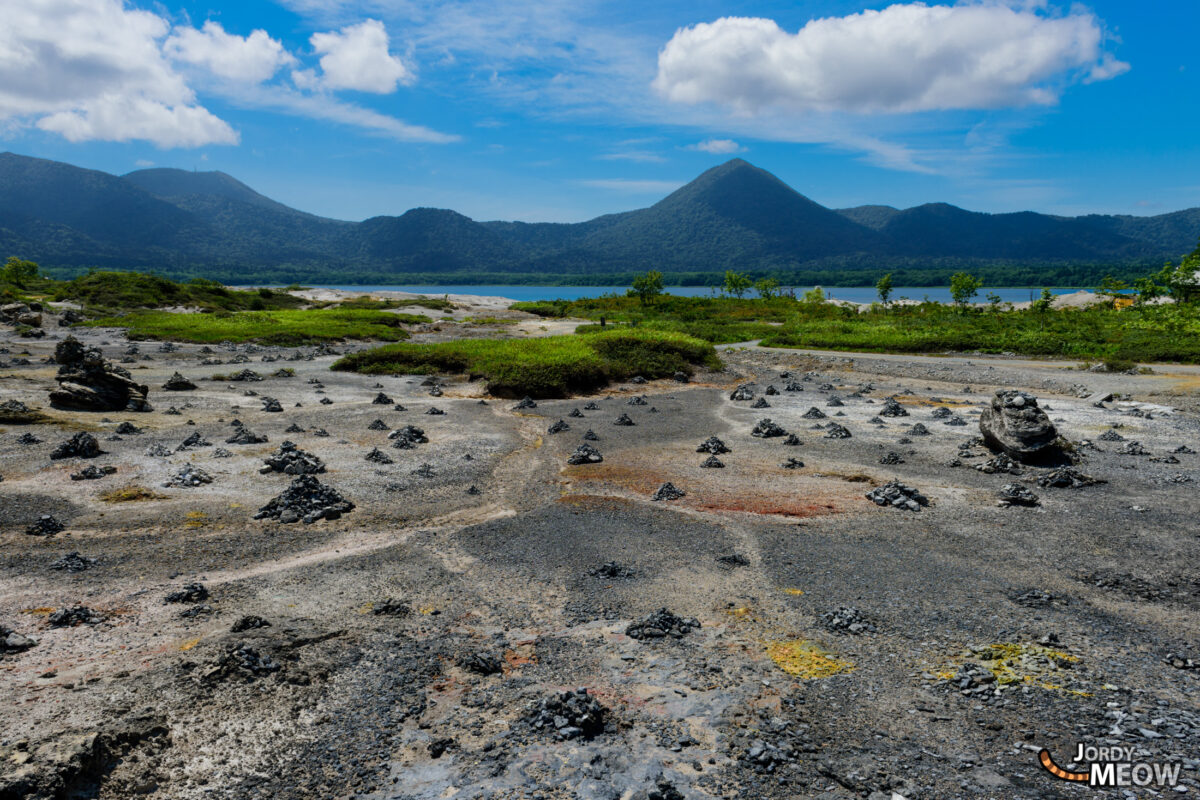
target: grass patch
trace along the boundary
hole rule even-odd
[[[97,271],[54,286],[50,294],[54,301],[72,301],[80,304],[91,313],[120,312],[143,308],[194,307],[209,311],[273,310],[298,308],[306,304],[305,300],[282,291],[269,289],[245,290],[230,289],[216,282],[200,278],[182,283],[154,275],[134,272]]]
[[[408,333],[401,326],[410,315],[398,315],[390,312],[344,309],[264,311],[202,314],[187,314],[158,311],[137,311],[121,317],[110,317],[89,321],[85,325],[126,328],[129,339],[182,341],[199,343],[238,342],[257,342],[281,346],[293,346],[348,339],[398,341],[408,338]]]
[[[149,501],[166,499],[166,496],[145,487],[131,485],[107,490],[100,493],[99,497],[103,502],[116,503]]]
[[[502,396],[562,397],[572,392],[590,391],[639,374],[647,378],[666,377],[678,371],[691,375],[696,366],[719,367],[714,347],[703,341],[676,333],[651,330],[613,330],[586,336],[557,336],[514,340],[466,339],[434,344],[397,344],[343,357],[333,365],[333,369],[371,374],[467,373],[486,380],[489,393]]]
[[[440,311],[452,310],[456,307],[449,301],[445,299],[423,297],[396,299],[379,299],[364,295],[359,297],[343,300],[336,304],[343,308],[369,310],[391,310],[410,307],[423,307],[431,310]]]
[[[768,346],[884,352],[926,353],[955,352],[1014,353],[1019,355],[1098,360],[1122,365],[1136,361],[1159,361],[1200,362],[1200,307],[1185,305],[1148,306],[1119,310],[1101,306],[1033,312],[1025,311],[958,310],[937,303],[924,304],[886,309],[879,306],[863,312],[828,305],[807,304],[775,332],[763,338],[762,344]]]

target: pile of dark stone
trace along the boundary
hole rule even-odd
[[[829,630],[838,633],[860,634],[877,632],[877,628],[857,609],[853,607],[840,607],[821,615],[822,624]]]
[[[97,563],[97,558],[83,557],[77,551],[66,554],[50,564],[50,569],[71,573],[76,573],[88,570]]]
[[[757,409],[770,408],[771,406],[769,402],[764,398],[760,396],[751,406],[752,409]]]
[[[905,463],[904,458],[897,452],[892,451],[887,453],[879,459],[879,463],[883,465],[896,465]]]
[[[379,405],[391,405],[394,403],[393,399],[381,391],[376,395],[372,401],[372,404]]]
[[[47,618],[47,622],[50,627],[74,627],[81,624],[94,625],[103,621],[103,617],[87,607],[82,605],[59,609],[51,613]]]
[[[140,435],[144,433],[143,429],[139,428],[131,423],[126,421],[117,426],[114,432],[119,435]]]
[[[197,431],[189,435],[180,445],[176,447],[175,452],[183,452],[203,447],[211,446],[211,442],[207,440]]]
[[[368,430],[379,431],[388,430],[389,426],[381,419],[377,418],[368,425]]]
[[[883,407],[877,414],[882,417],[901,417],[908,416],[909,412],[899,403],[895,396],[886,399]]]
[[[427,415],[444,415],[446,412],[443,410],[436,407],[431,407],[424,413]]]
[[[487,652],[476,651],[461,655],[457,660],[457,665],[466,671],[485,676],[499,674],[503,671],[503,660],[495,654]]]
[[[268,675],[280,670],[282,666],[267,655],[261,654],[247,644],[232,644],[227,646],[217,658],[210,662],[200,676],[202,680],[212,681],[240,677],[250,680]]]
[[[802,442],[797,435],[793,433],[789,433],[785,438],[782,444],[786,446],[798,446],[802,445]]]
[[[390,464],[394,463],[393,459],[383,451],[376,447],[374,448],[364,457],[367,461],[384,465]]]
[[[196,384],[185,378],[177,371],[162,385],[162,389],[168,391],[191,391],[197,388]]]
[[[36,536],[52,536],[64,530],[66,527],[53,516],[49,514],[41,514],[35,522],[26,527],[25,534]]]
[[[679,639],[701,626],[699,621],[694,618],[683,618],[675,615],[666,608],[662,608],[646,617],[630,624],[625,630],[625,634],[636,640],[663,638],[669,637]]]
[[[953,676],[949,680],[949,684],[965,695],[981,695],[990,694],[995,691],[996,677],[992,672],[979,664],[968,661],[960,666]]]
[[[998,494],[998,503],[1001,507],[1016,506],[1034,507],[1040,504],[1040,498],[1026,487],[1017,483],[1004,484]]]
[[[164,599],[164,603],[168,604],[195,603],[199,603],[208,599],[210,595],[206,587],[200,583],[190,583],[177,590],[167,594]]]
[[[263,377],[255,371],[248,369],[244,369],[230,376],[227,380],[235,382],[259,382],[263,381]]]
[[[135,382],[128,371],[107,361],[99,349],[86,347],[74,337],[69,336],[56,346],[54,360],[59,366],[56,378],[59,387],[50,393],[50,404],[57,408],[86,411],[152,411],[151,405],[147,402],[148,387]]]
[[[16,440],[18,444],[25,445],[40,444],[43,440],[28,432],[21,434]]]
[[[537,404],[530,396],[525,396],[522,400],[512,407],[512,410],[525,410],[537,408]]]
[[[626,413],[622,413],[614,422],[613,424],[619,426],[632,426],[636,424]]]
[[[706,452],[713,455],[725,454],[731,452],[727,446],[717,436],[711,436],[701,443],[695,451],[699,453]]]
[[[294,443],[286,440],[280,444],[278,451],[264,458],[264,467],[260,469],[260,473],[265,474],[273,471],[291,475],[311,475],[325,472],[325,465],[319,457],[298,448]]]
[[[281,413],[283,410],[282,406],[278,400],[272,397],[263,397],[262,399],[263,405],[261,411],[269,413]]]
[[[166,487],[195,487],[213,482],[213,476],[203,469],[189,463],[170,476],[162,485]]]
[[[788,432],[769,418],[764,418],[757,423],[751,432],[751,436],[762,438],[771,438],[785,436]]]
[[[677,488],[670,482],[666,482],[659,487],[652,497],[652,501],[670,501],[679,499],[686,496],[686,492]]]
[[[707,459],[700,464],[700,468],[724,468],[725,466],[723,462],[714,455],[710,455]]]
[[[897,480],[893,480],[866,493],[865,497],[879,506],[889,506],[899,509],[905,509],[916,512],[920,510],[922,506],[928,506],[929,500],[918,490],[902,483]]]
[[[627,404],[633,406],[645,406],[649,404],[645,396],[634,396],[627,401]]]
[[[802,418],[811,420],[820,419],[825,419],[827,415],[817,407],[813,406],[801,416]]]
[[[947,407],[941,406],[936,408],[932,411],[931,416],[936,419],[944,419],[953,416],[952,410]]]
[[[826,428],[826,433],[824,438],[833,439],[842,439],[851,438],[852,434],[849,429],[844,426],[837,423],[830,423]]]
[[[428,463],[422,463],[420,466],[410,472],[411,475],[423,478],[430,479],[436,477],[437,474],[432,465]]]
[[[586,441],[592,442],[593,441],[600,441],[598,436],[592,429],[588,429],[584,434],[582,438]]]
[[[583,687],[570,691],[558,692],[543,698],[532,705],[525,715],[526,722],[536,731],[549,733],[559,740],[569,740],[579,738],[591,738],[603,732],[607,710]]]
[[[71,480],[75,481],[99,479],[116,473],[117,468],[109,465],[98,467],[94,465],[89,465],[83,469],[70,475]]]
[[[794,470],[803,468],[805,465],[803,461],[794,457],[790,457],[786,459],[786,461],[782,462],[780,466],[786,469]]]
[[[316,478],[309,474],[302,474],[292,480],[291,484],[280,494],[263,507],[254,515],[254,519],[273,518],[284,524],[300,521],[311,523],[321,519],[334,520],[355,508],[354,504],[346,500],[333,488],[323,484]]]
[[[154,443],[146,449],[145,454],[151,457],[163,458],[171,456],[173,451],[171,450],[161,443]]]
[[[1081,488],[1106,483],[1107,481],[1084,474],[1069,466],[1063,466],[1043,475],[1038,478],[1038,486],[1044,488]]]
[[[735,401],[748,401],[754,399],[755,395],[752,384],[741,384],[730,394],[730,400]]]
[[[1020,464],[1015,461],[1006,453],[1001,453],[986,461],[975,466],[976,470],[989,474],[1001,473],[1016,474],[1021,474],[1022,470]]]
[[[245,615],[235,621],[230,630],[234,633],[239,633],[251,630],[267,627],[271,627],[271,623],[262,617],[255,615]]]
[[[411,606],[406,602],[388,597],[382,600],[377,602],[372,605],[372,613],[377,616],[408,616],[411,612]]]
[[[1148,455],[1149,451],[1138,441],[1128,441],[1116,450],[1116,453],[1124,455]]]
[[[68,458],[94,458],[104,454],[96,438],[88,432],[79,432],[56,447],[50,454],[51,460],[58,460]]]
[[[958,416],[953,416],[945,421],[944,425],[951,426],[956,426],[960,427],[965,426],[968,424],[965,418]]]
[[[909,435],[916,436],[927,436],[931,434],[927,427],[922,423],[918,422],[913,425],[908,431]]]
[[[630,578],[634,576],[634,572],[615,561],[609,561],[591,569],[587,572],[588,576],[610,579]]]
[[[1194,659],[1177,654],[1171,653],[1164,658],[1164,663],[1176,669],[1183,670],[1200,670],[1200,660]]]
[[[570,425],[561,419],[548,427],[547,433],[552,435],[570,430]]]
[[[34,647],[37,643],[37,639],[23,635],[10,628],[0,624],[0,655],[7,654],[19,653]]]
[[[601,410],[597,403],[593,401],[589,401],[584,407],[584,411]]]
[[[571,465],[580,465],[603,462],[603,458],[599,451],[591,445],[585,442],[578,447],[567,460],[567,463]]]
[[[236,432],[224,441],[228,444],[247,445],[265,443],[269,441],[268,436],[256,434],[244,426],[238,426]]]
[[[426,443],[429,441],[422,429],[412,425],[406,425],[405,427],[391,432],[388,436],[389,440],[393,441],[393,448],[398,449],[414,449],[417,444]]]

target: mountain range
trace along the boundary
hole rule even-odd
[[[649,208],[607,215],[581,223],[478,222],[449,209],[415,208],[401,215],[346,222],[307,214],[271,200],[224,173],[147,168],[121,176],[5,152],[0,155],[0,256],[19,255],[53,269],[100,267],[151,268],[168,273],[195,274],[282,269],[310,280],[329,275],[412,276],[505,275],[586,276],[658,269],[670,273],[718,273],[728,269],[796,275],[840,265],[885,268],[891,266],[1155,264],[1193,250],[1200,235],[1200,207],[1157,216],[1094,215],[1066,217],[1027,212],[988,215],[937,202],[903,210],[877,204],[833,210],[808,199],[771,174],[738,158],[712,168]]]

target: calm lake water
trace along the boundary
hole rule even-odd
[[[462,294],[505,297],[520,301],[565,299],[570,300],[607,294],[624,294],[628,288],[624,286],[548,286],[514,285],[366,285],[359,286],[338,285],[325,285],[316,287],[367,293],[385,291],[402,291],[434,296],[446,294]],[[893,299],[929,300],[939,302],[951,301],[949,289],[938,287],[896,287],[893,293]],[[1040,296],[1040,289],[998,287],[981,289],[976,300],[985,303],[989,292],[999,295],[1003,302],[1025,302]],[[878,298],[874,287],[822,287],[827,296],[840,300],[870,303]],[[667,287],[665,292],[679,296],[703,297],[718,295],[717,289],[709,287]],[[1055,294],[1070,293],[1078,290],[1070,288],[1052,288]],[[814,287],[795,287],[798,296]]]

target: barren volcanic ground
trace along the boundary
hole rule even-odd
[[[56,338],[3,340],[0,397],[44,410],[49,421],[5,427],[0,438],[0,624],[12,632],[0,653],[0,797],[295,798],[893,798],[1088,798],[1100,791],[1055,779],[1036,762],[1041,747],[1067,767],[1078,743],[1133,746],[1140,760],[1182,763],[1180,786],[1137,788],[1137,798],[1200,793],[1200,650],[1200,454],[1196,373],[1165,366],[1150,375],[1099,375],[1045,362],[828,355],[726,348],[726,369],[682,383],[660,380],[518,410],[460,377],[445,377],[438,396],[418,377],[375,377],[328,371],[334,355],[303,349],[140,345],[134,354],[117,330],[77,333],[151,387],[152,413],[83,413],[49,409]],[[1078,452],[1077,472],[1106,482],[1074,488],[1038,485],[1050,466],[987,473],[977,416],[997,388],[1031,391]],[[289,523],[252,519],[294,476],[258,471],[286,439],[326,463],[317,479],[357,506],[337,519]],[[918,512],[873,504],[864,494],[896,478],[929,500]],[[94,433],[105,455],[51,460],[52,450],[80,429]],[[1038,495],[1038,506],[997,505],[998,491],[1014,482]],[[603,462],[567,465],[589,428]],[[190,462],[213,479],[200,485],[162,486]],[[417,425],[429,441],[396,450],[388,431]],[[697,446],[714,435],[728,448],[711,468]],[[177,369],[199,388],[176,393],[157,388]],[[800,440],[751,435],[765,417]],[[235,420],[268,442],[231,444]],[[1157,406],[1083,399],[1101,389]],[[26,533],[46,513],[64,526],[55,534]],[[261,382],[211,381],[245,368],[265,376]],[[87,465],[117,470],[92,481],[70,478]],[[879,416],[892,395],[907,416]],[[731,400],[735,387],[753,382],[752,399]],[[686,494],[655,501],[667,481]],[[282,412],[263,412],[262,396],[277,398]],[[845,426],[851,438],[830,438],[830,422]]]

